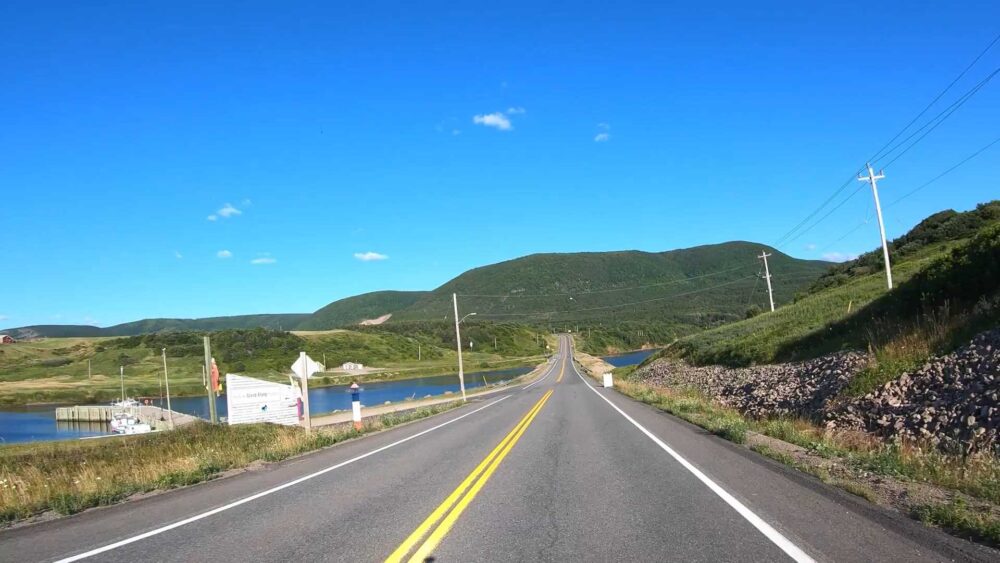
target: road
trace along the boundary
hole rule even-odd
[[[572,364],[569,338],[561,337],[560,350],[543,379],[427,419],[244,474],[77,515],[0,532],[0,559],[6,561],[91,560],[97,561],[404,560],[471,561],[652,560],[703,561],[894,561],[997,560],[997,552],[950,537],[868,503],[584,379]]]

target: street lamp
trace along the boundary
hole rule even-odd
[[[458,362],[460,386],[463,402],[467,400],[464,382],[464,374],[462,354],[462,345],[459,326],[465,319],[476,314],[477,313],[470,313],[461,318],[458,317],[457,294],[453,292],[453,302],[455,323],[456,339],[458,358]]]

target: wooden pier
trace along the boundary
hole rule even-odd
[[[167,410],[156,406],[144,405],[133,407],[119,407],[108,405],[83,405],[68,407],[57,407],[55,415],[56,421],[69,422],[109,422],[118,414],[130,414],[134,416],[141,422],[149,424],[154,430],[168,429],[169,418]],[[174,426],[179,427],[193,422],[200,419],[190,415],[173,411]]]

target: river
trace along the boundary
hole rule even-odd
[[[616,355],[602,357],[603,360],[616,367],[621,367],[639,364],[647,358],[658,351],[658,349],[646,349],[644,350],[639,350]]]
[[[7,444],[40,441],[62,440],[111,434],[106,423],[56,423],[55,410],[59,405],[50,405],[0,407],[0,442]],[[399,401],[410,397],[422,398],[428,395],[440,395],[450,391],[457,394],[460,390],[456,374],[362,384],[362,404],[370,406]],[[309,392],[310,408],[314,415],[340,410],[346,410],[351,408],[350,395],[346,385],[311,388]],[[483,386],[485,381],[491,384],[515,378],[531,371],[531,367],[521,367],[469,373],[465,376],[467,390]],[[171,399],[171,406],[174,411],[208,418],[208,397],[176,397]],[[217,408],[220,416],[226,416],[226,395],[221,395],[217,401]]]

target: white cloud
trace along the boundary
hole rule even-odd
[[[354,253],[354,257],[359,260],[364,262],[373,261],[378,261],[385,260],[390,258],[386,255],[375,252],[369,251],[362,253]]]
[[[601,132],[603,133],[598,133],[594,138],[594,142],[607,142],[611,136],[607,133]]]
[[[277,262],[276,258],[270,257],[261,257],[250,260],[250,264],[257,265],[262,265],[273,264]]]
[[[178,251],[175,250],[174,253],[175,258],[178,259],[183,259],[183,255]]]
[[[507,116],[499,112],[493,112],[495,113],[480,115],[475,115],[473,118],[473,123],[490,127],[493,127],[503,131],[507,131],[513,128],[510,121]]]
[[[509,115],[514,115],[523,114],[527,111],[522,107],[518,106],[516,107],[511,107],[507,109],[506,113]]]
[[[810,243],[806,245],[805,248],[808,251],[812,251],[816,250],[817,246],[816,244]]]
[[[227,259],[232,257],[234,255],[228,250],[224,250],[217,251],[217,257],[221,259]]]
[[[212,214],[207,216],[207,220],[210,221],[216,221],[218,218],[218,216],[214,214]]]
[[[233,206],[229,203],[227,203],[217,211],[217,214],[222,217],[225,218],[242,214],[242,211]]]
[[[10,318],[6,315],[4,315],[0,314],[0,321],[5,321],[9,319]]]
[[[846,253],[836,252],[830,252],[822,254],[822,259],[827,261],[836,262],[845,262],[857,258],[857,254]]]

